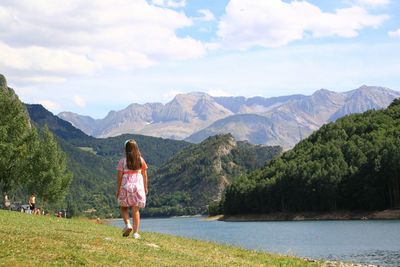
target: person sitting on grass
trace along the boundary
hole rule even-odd
[[[140,218],[139,208],[144,208],[148,191],[147,165],[145,161],[142,157],[138,146],[135,140],[127,140],[125,143],[125,157],[120,160],[117,167],[118,172],[117,175],[117,189],[116,196],[120,207],[121,215],[125,223],[125,227],[123,230],[123,237],[128,236],[133,229],[133,237],[136,239],[140,238],[138,231],[139,230]],[[133,228],[130,222],[128,207],[132,208]]]
[[[10,209],[10,206],[11,204],[9,200],[8,196],[6,192],[4,192],[3,200],[3,204],[5,209]]]
[[[34,212],[32,213],[36,215],[41,215],[41,211],[40,208],[35,208]]]

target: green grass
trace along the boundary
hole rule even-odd
[[[125,238],[121,237],[121,230],[115,227],[104,225],[81,219],[62,219],[53,217],[39,216],[0,210],[0,266],[46,266],[50,265],[61,266],[65,265],[114,266],[244,266],[318,266],[319,263],[306,261],[295,257],[274,255],[206,242],[155,233],[143,232],[141,239]]]

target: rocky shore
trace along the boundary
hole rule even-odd
[[[339,211],[322,213],[320,212],[306,212],[296,213],[284,212],[265,214],[232,215],[215,216],[213,218],[224,221],[294,221],[317,220],[391,220],[400,219],[400,209],[389,209],[391,210],[375,211]]]
[[[379,267],[376,265],[372,265],[368,264],[368,265],[356,263],[336,262],[338,261],[326,261],[320,266],[325,267]]]

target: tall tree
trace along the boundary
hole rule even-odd
[[[57,143],[55,138],[46,125],[39,135],[39,138],[32,138],[31,149],[32,153],[30,161],[28,188],[33,192],[36,192],[41,201],[41,207],[44,208],[45,203],[49,202],[53,203],[64,199],[73,175],[67,170],[67,163],[66,156]]]
[[[15,94],[12,89],[8,88],[4,76],[1,75],[0,92],[0,172],[0,188],[2,192],[8,191],[20,183],[23,177],[23,165],[27,151],[27,138],[30,132],[30,126],[29,119],[23,105]]]

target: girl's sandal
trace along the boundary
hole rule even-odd
[[[130,227],[125,227],[123,230],[123,237],[125,237],[129,236],[129,235],[132,230],[132,228]]]

